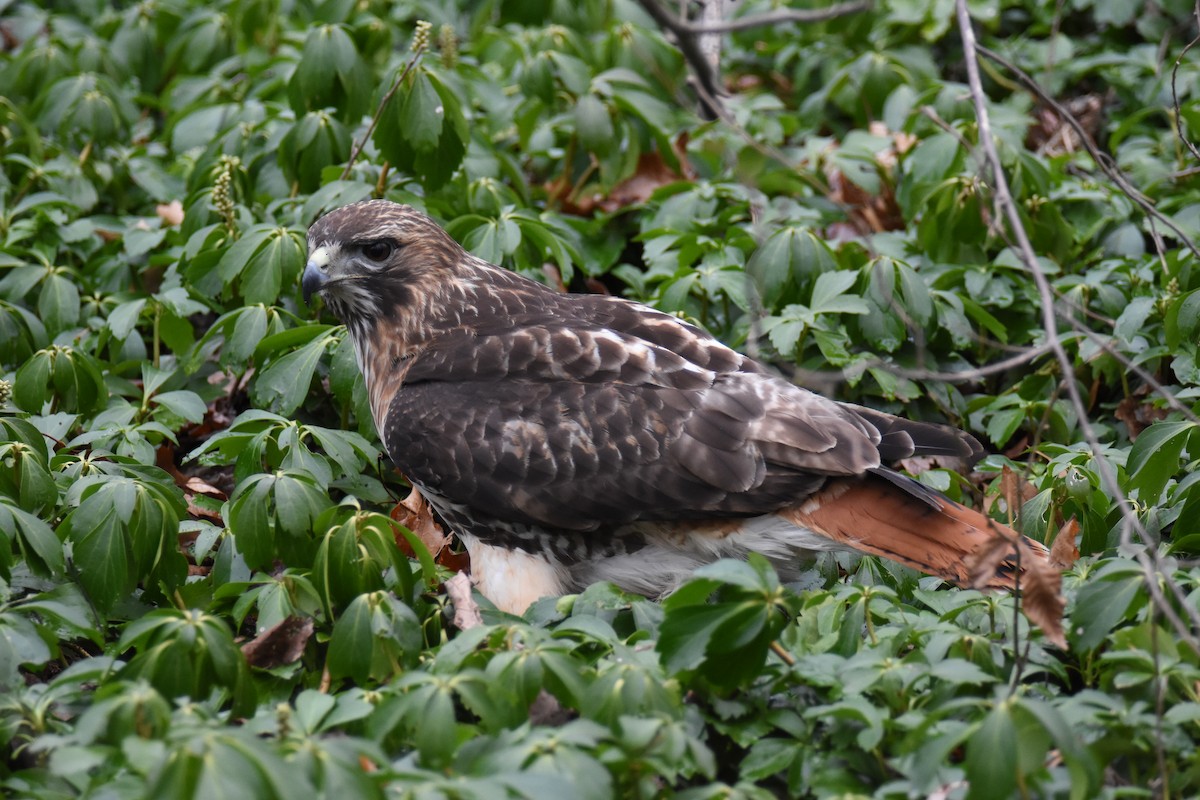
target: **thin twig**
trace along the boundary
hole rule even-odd
[[[339,180],[346,180],[350,175],[353,165],[373,133],[379,122],[386,107],[396,93],[403,82],[419,62],[426,48],[422,46],[414,49],[413,55],[381,100],[377,109],[363,137],[357,142],[341,175]]]
[[[1173,104],[1173,109],[1175,113],[1175,127],[1177,135],[1195,158],[1200,159],[1200,151],[1187,136],[1184,130],[1185,121],[1182,114],[1177,91],[1177,75],[1184,57],[1200,40],[1200,31],[1197,36],[1190,41],[1179,54],[1174,63],[1171,75],[1171,85]],[[1194,12],[1199,25],[1200,23],[1200,2],[1197,2]]]
[[[782,660],[789,666],[793,666],[797,663],[795,657],[782,647],[778,642],[773,640],[770,645],[770,649]]]
[[[695,24],[681,23],[687,31],[694,34],[713,34],[734,32],[757,27],[774,26],[789,23],[811,24],[869,10],[873,5],[872,0],[856,0],[820,9],[785,9],[737,18],[718,24]]]
[[[904,368],[886,360],[877,358],[853,364],[854,375],[873,368],[885,368],[889,374],[911,380],[924,380],[951,383],[964,383],[974,381],[1026,365],[1052,351],[1048,344],[1020,350],[1013,356],[984,366],[956,371],[942,371]],[[813,370],[797,367],[790,371],[793,378],[819,383],[828,383],[848,380],[848,370],[833,371]]]
[[[700,45],[698,35],[685,20],[681,20],[665,9],[655,0],[637,0],[643,9],[653,18],[658,25],[674,34],[678,47],[696,78],[698,92],[708,112],[714,116],[720,116],[725,109],[720,99],[721,90],[719,77],[704,53]]]

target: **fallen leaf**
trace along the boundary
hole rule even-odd
[[[671,168],[657,151],[652,151],[639,156],[637,168],[632,176],[613,187],[608,196],[596,203],[602,211],[611,213],[632,205],[643,203],[660,187],[685,179],[685,173],[690,172],[683,157],[679,156],[680,163],[683,168],[682,173]]]
[[[1142,385],[1130,395],[1122,399],[1114,412],[1114,416],[1126,425],[1130,440],[1134,441],[1145,428],[1158,421],[1164,420],[1168,415],[1167,409],[1145,402],[1151,391],[1148,386]]]
[[[591,216],[598,210],[608,213],[645,202],[659,187],[683,180],[693,179],[696,173],[687,160],[688,135],[684,133],[677,137],[671,148],[679,166],[677,170],[669,165],[658,151],[652,151],[641,154],[633,174],[610,189],[606,195],[596,194],[584,196],[569,176],[562,176],[546,184],[545,188],[551,200],[560,204],[564,212],[580,216]]]
[[[1048,156],[1058,156],[1084,149],[1084,141],[1077,130],[1062,118],[1057,110],[1047,105],[1040,105],[1034,112],[1035,124],[1030,128],[1026,137],[1026,147]],[[1069,113],[1076,118],[1090,143],[1094,144],[1098,134],[1103,131],[1105,98],[1097,94],[1085,94],[1067,100],[1062,104]]]
[[[312,617],[289,616],[279,623],[263,632],[249,642],[242,645],[241,649],[249,664],[264,669],[269,669],[293,663],[301,657],[314,629]]]
[[[195,494],[207,495],[222,501],[227,499],[227,493],[199,477],[186,475],[175,465],[173,448],[164,444],[156,450],[156,465],[168,473],[177,485],[183,490],[189,514],[199,518],[206,518],[223,525],[223,520],[219,514],[194,502]]]
[[[196,476],[187,476],[182,485],[185,490],[194,493],[206,494],[217,498],[223,500],[227,499],[226,494],[220,489],[208,483],[202,479]]]
[[[846,221],[832,223],[825,231],[826,238],[838,242],[858,240],[875,233],[902,229],[906,224],[892,190],[892,181],[884,181],[878,194],[872,194],[851,180],[834,165],[834,158],[825,158],[824,174],[829,188],[827,197],[845,209],[848,217]],[[881,173],[892,173],[898,162],[898,156],[914,145],[910,135],[889,132],[885,124],[879,121],[870,123],[869,130],[875,136],[892,139],[892,144],[874,153],[874,161]],[[825,151],[830,155],[838,149],[836,142]]]
[[[1048,561],[1037,557],[1027,548],[1022,548],[1021,564],[1024,568],[1021,578],[1021,606],[1026,616],[1041,629],[1049,642],[1064,650],[1067,646],[1063,630],[1063,616],[1065,601],[1061,594],[1061,571]]]
[[[436,558],[449,542],[450,538],[433,518],[432,510],[418,490],[414,487],[408,496],[392,509],[390,517],[413,532],[425,546],[431,555]],[[397,537],[397,545],[408,555],[413,555],[404,537]]]
[[[568,289],[563,280],[561,272],[559,268],[553,264],[545,263],[542,268],[543,273],[546,277],[548,284],[559,291],[565,293]]]
[[[222,525],[225,523],[219,512],[196,505],[193,499],[194,496],[185,495],[187,506],[187,511],[192,517],[205,518]]]
[[[578,716],[573,709],[566,708],[552,695],[542,688],[529,708],[529,717],[530,723],[536,726],[549,726],[560,727]]]

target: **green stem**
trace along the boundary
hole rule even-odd
[[[160,356],[161,352],[160,335],[160,325],[162,309],[161,304],[156,304],[153,325],[153,354],[152,361],[153,365],[157,370],[160,366]]]

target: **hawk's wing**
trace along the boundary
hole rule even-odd
[[[592,300],[589,308],[574,303],[553,314],[544,309],[505,318],[504,323],[445,333],[417,357],[389,407],[381,435],[391,457],[408,476],[435,493],[493,519],[572,530],[589,530],[642,519],[672,519],[764,514],[802,501],[832,475],[857,475],[880,466],[880,429],[850,407],[828,400],[762,372],[757,365],[674,318],[617,301]]]

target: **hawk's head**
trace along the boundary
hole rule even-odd
[[[382,318],[391,318],[412,306],[415,298],[430,295],[452,278],[463,258],[462,248],[428,217],[411,207],[384,200],[370,200],[342,207],[320,218],[308,231],[309,258],[302,279],[302,292],[307,303],[314,293],[322,295],[331,311],[353,330],[367,328]]]

